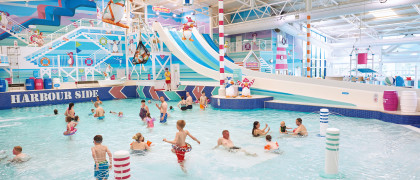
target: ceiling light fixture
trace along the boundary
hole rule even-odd
[[[388,1],[386,0],[379,0],[380,3],[386,3]]]
[[[394,10],[390,9],[385,9],[381,10],[372,11],[368,14],[371,14],[377,18],[381,17],[396,16],[397,16],[397,15]]]

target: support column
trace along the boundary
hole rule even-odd
[[[311,36],[310,25],[311,16],[310,13],[312,6],[312,0],[306,0],[306,4],[307,18],[307,77],[311,77],[311,73],[310,75],[311,69],[311,45],[310,40]]]
[[[223,0],[219,0],[218,2],[219,14],[219,19],[218,17],[219,23],[219,63],[220,81],[220,88],[218,92],[218,95],[225,96],[226,94],[226,93],[224,85],[225,74],[224,73],[224,33],[224,15]]]
[[[212,14],[212,10],[210,6],[208,11],[209,13],[209,34],[211,39],[213,40],[213,29]]]

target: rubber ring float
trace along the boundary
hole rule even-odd
[[[50,59],[46,57],[44,57],[40,60],[40,64],[43,66],[49,66],[50,64]],[[47,60],[47,62],[45,65],[44,60]]]
[[[85,63],[87,66],[91,66],[93,64],[93,60],[91,58],[87,58],[85,59]],[[90,63],[87,62],[90,60]]]
[[[104,46],[107,44],[107,39],[103,37],[99,39],[99,43]]]

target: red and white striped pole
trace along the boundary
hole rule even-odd
[[[219,19],[218,17],[219,25],[219,62],[220,70],[219,68],[220,76],[220,84],[219,95],[224,96],[225,96],[226,93],[225,92],[224,82],[225,78],[224,70],[224,15],[223,0],[219,0],[218,2],[219,14]]]
[[[129,179],[131,175],[130,174],[130,155],[128,151],[121,150],[121,151],[114,152],[114,158],[113,156],[114,164],[114,173],[115,179],[120,180],[125,179]]]
[[[312,0],[306,0],[306,10],[308,14],[307,15],[307,77],[311,77],[311,45],[310,40],[311,36],[310,25],[311,16],[310,15],[310,11],[312,6],[311,3]]]

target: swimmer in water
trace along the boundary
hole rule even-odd
[[[73,124],[74,122],[74,127],[76,127],[80,121],[79,116],[75,116],[74,120]]]
[[[74,131],[75,127],[76,125],[77,127],[77,122],[73,122],[71,117],[67,116],[66,119],[67,124],[66,129],[67,129],[65,133],[66,134],[70,134]],[[77,118],[78,121],[78,116],[76,116]],[[76,119],[75,117],[74,119]]]
[[[98,95],[96,98],[96,99],[95,103],[102,104],[102,102],[99,97]],[[90,101],[93,102],[93,100]]]
[[[144,120],[144,117],[145,119],[147,113],[150,113],[149,108],[145,103],[146,102],[145,100],[141,100],[141,106],[139,115],[142,120]]]
[[[174,140],[170,141],[165,138],[163,141],[172,144],[173,149],[171,151],[175,153],[182,170],[186,173],[186,170],[184,166],[185,160],[184,162],[185,154],[185,153],[190,151],[192,146],[185,142],[187,136],[191,137],[191,138],[199,144],[200,144],[200,141],[190,134],[190,132],[186,130],[184,130],[186,123],[184,120],[178,120],[176,124],[176,125],[178,132],[177,132]]]
[[[266,124],[264,129],[260,130],[262,129],[258,129],[260,128],[260,123],[257,121],[256,120],[253,124],[252,134],[255,138],[256,137],[263,135],[266,135],[270,130],[270,129],[267,124]],[[268,126],[268,130],[266,132],[265,130]]]
[[[192,103],[193,105],[193,101],[192,97],[191,97],[189,92],[186,92],[187,99],[186,97],[187,110],[188,109],[192,109],[193,108]]]
[[[148,104],[151,104],[152,103],[151,100],[148,100]]]
[[[28,160],[29,160],[29,156],[23,153],[22,152],[22,147],[20,146],[15,146],[13,149],[13,155],[14,155],[16,156],[12,159],[8,161],[11,162],[24,162]]]
[[[151,118],[150,113],[147,113],[145,118],[144,119],[145,123],[146,121],[147,127],[148,128],[153,128],[154,127],[154,123],[155,119],[153,118]]]
[[[156,106],[160,111],[161,115],[160,116],[160,123],[166,123],[167,121],[168,114],[167,112],[168,106],[163,96],[160,97],[161,104],[160,107],[157,103]]]
[[[207,98],[204,91],[203,92],[202,90],[200,99],[199,101],[200,105],[200,109],[205,110],[206,106],[207,108],[207,102],[208,104]]]
[[[112,154],[108,147],[103,145],[102,144],[103,139],[101,135],[96,135],[93,140],[94,145],[95,146],[91,148],[92,154],[93,159],[95,163],[94,168],[94,177],[99,180],[108,179],[109,175],[109,171],[112,167]],[[107,153],[108,154],[108,158],[110,163],[108,164],[106,157]]]
[[[135,133],[137,134],[133,136],[132,139],[136,140],[134,141],[130,144],[130,149],[134,151],[134,152],[139,151],[149,150],[150,148],[150,147],[145,141],[144,143],[144,138],[141,133]]]
[[[54,115],[58,115],[58,110],[56,109],[54,109]]]
[[[181,96],[181,101],[176,105],[183,111],[187,110],[187,103],[184,96]]]
[[[303,136],[307,136],[308,134],[306,127],[302,124],[302,120],[301,118],[297,118],[296,121],[296,125],[298,126],[297,128],[293,130],[294,135]]]
[[[101,120],[105,118],[105,112],[103,108],[99,106],[99,103],[95,102],[94,105],[96,108],[95,112],[94,117],[96,117]]]
[[[123,117],[123,112],[117,112],[119,113],[111,111],[109,112],[114,115],[118,115],[118,117]]]
[[[268,151],[272,150],[276,150],[280,147],[279,146],[277,142],[272,142],[272,138],[271,135],[267,135],[266,138],[267,143],[265,147],[264,145],[264,149],[266,150],[270,150]]]
[[[170,111],[174,111],[173,107],[171,105],[169,108]]]
[[[247,155],[253,156],[257,156],[257,154],[255,153],[250,153],[240,147],[235,146],[230,138],[229,131],[227,130],[223,130],[222,133],[222,137],[219,138],[217,142],[217,146],[216,146],[212,149],[215,149],[219,147],[220,146],[222,146],[231,152],[234,152],[239,151],[243,152]]]
[[[288,133],[287,129],[291,129],[293,128],[286,127],[285,122],[283,121],[279,124],[281,125],[280,128],[280,133],[283,134],[287,134]]]
[[[90,116],[95,114],[95,110],[93,109],[91,109],[91,113],[87,114]]]
[[[74,107],[74,103],[69,103],[69,107],[67,109],[64,114],[66,117],[68,116],[72,118],[73,120],[75,115]]]

